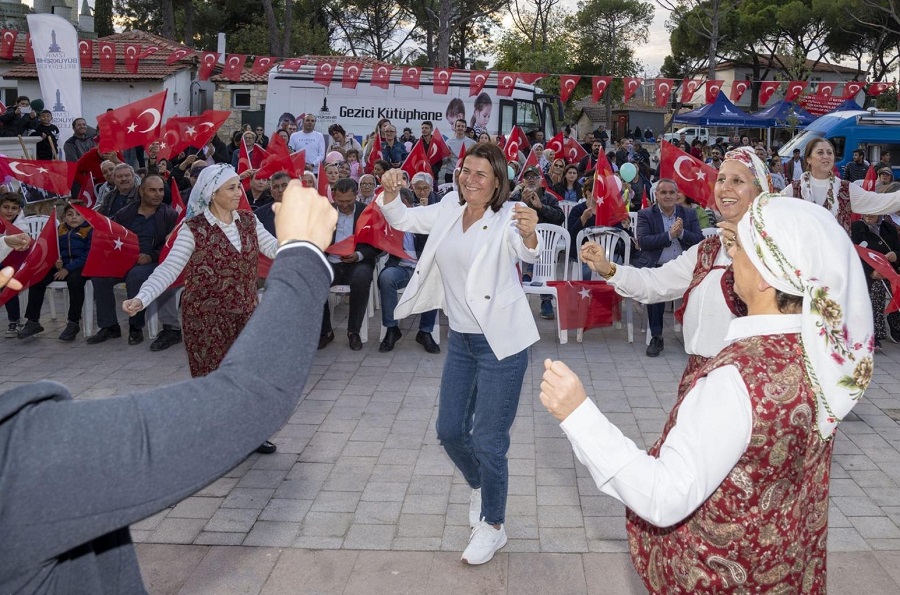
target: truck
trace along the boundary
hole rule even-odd
[[[857,110],[839,111],[819,117],[814,121],[799,135],[793,138],[779,149],[779,155],[784,160],[791,159],[794,150],[799,149],[802,156],[808,143],[815,138],[824,137],[831,142],[835,150],[835,163],[840,170],[851,160],[853,151],[859,148],[864,150],[870,163],[877,163],[885,150],[890,151],[892,169],[895,179],[900,178],[900,112],[887,112],[871,108],[867,111]]]
[[[310,112],[317,116],[316,129],[328,137],[328,126],[338,122],[351,135],[361,141],[373,132],[379,120],[387,117],[400,131],[409,126],[418,137],[422,121],[429,121],[446,136],[452,135],[455,122],[460,116],[470,127],[487,130],[491,135],[508,135],[514,125],[519,125],[527,134],[540,130],[548,140],[555,134],[563,116],[562,105],[557,96],[543,93],[540,88],[517,80],[509,97],[498,95],[498,72],[488,73],[482,91],[470,97],[470,72],[454,71],[447,80],[437,81],[439,86],[447,85],[446,95],[435,91],[435,81],[443,72],[422,69],[418,88],[402,84],[403,67],[393,67],[387,89],[371,85],[373,71],[380,63],[365,65],[354,89],[342,86],[343,68],[352,66],[348,61],[338,59],[330,86],[315,82],[315,64],[304,64],[296,72],[279,65],[269,72],[265,116],[265,130],[276,131],[282,114],[289,113],[296,117]]]
[[[695,139],[702,141],[711,142],[710,132],[708,128],[702,127],[691,126],[689,127],[683,127],[678,129],[673,132],[664,134],[663,139],[670,142],[680,140],[680,136],[683,132],[685,135],[685,141],[690,144]]]

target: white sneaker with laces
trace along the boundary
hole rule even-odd
[[[481,488],[473,489],[470,496],[469,517],[469,526],[474,529],[481,519],[481,509],[482,505],[481,494]]]
[[[507,537],[504,525],[497,529],[483,521],[480,521],[472,531],[468,545],[462,555],[462,562],[472,565],[478,565],[483,564],[491,560],[494,554],[507,543]]]

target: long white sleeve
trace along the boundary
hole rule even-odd
[[[164,261],[159,265],[142,285],[138,293],[135,297],[140,300],[145,308],[168,288],[179,276],[192,256],[195,248],[195,244],[192,232],[187,226],[182,224],[179,230],[171,250]]]
[[[398,230],[406,232],[429,234],[441,211],[441,203],[413,208],[408,207],[398,198],[389,203],[383,204],[383,193],[378,195],[375,199],[389,225]],[[454,201],[458,200],[458,196],[454,191],[443,197],[442,202],[452,195]]]
[[[276,238],[268,232],[260,221],[254,217],[256,225],[256,231],[260,253],[271,259],[274,259],[278,249],[278,242]]]
[[[2,236],[0,236],[0,263],[11,253],[13,249],[8,245],[6,243]]]
[[[900,210],[900,191],[896,191],[892,193],[879,193],[866,190],[855,184],[849,184],[851,207],[853,212],[860,214],[882,215],[894,213]]]
[[[681,298],[689,286],[693,276],[693,271],[697,263],[699,243],[692,247],[681,255],[657,268],[637,268],[630,266],[617,266],[617,271],[608,281],[620,295],[631,298],[642,303],[656,303]]]
[[[708,498],[728,475],[746,450],[752,432],[752,412],[748,390],[736,368],[730,365],[715,370],[699,381],[684,399],[679,410],[676,423],[669,433],[656,459],[640,449],[603,415],[589,398],[563,421],[561,426],[572,444],[577,458],[586,465],[599,489],[619,500],[648,522],[660,527],[670,526],[686,518]]]

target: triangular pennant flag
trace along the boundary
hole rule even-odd
[[[209,79],[212,74],[219,57],[219,53],[215,52],[202,52],[200,55],[200,61],[197,76],[198,80],[205,81]]]
[[[623,102],[626,103],[632,98],[643,82],[643,78],[639,77],[623,77],[624,93]]]
[[[684,78],[682,82],[680,103],[690,103],[696,91],[702,83],[702,81],[695,79]]]
[[[490,72],[484,71],[470,71],[470,77],[469,96],[476,96],[481,92],[485,85]]]
[[[580,80],[582,76],[578,75],[559,75],[560,91],[560,100],[564,103],[566,103]]]
[[[497,95],[503,97],[511,97],[514,89],[517,77],[516,73],[512,72],[498,72],[497,75],[498,79],[497,88]]]
[[[276,61],[275,58],[267,56],[256,56],[251,69],[251,74],[258,76],[262,76],[268,73],[268,71],[276,65]]]
[[[336,62],[328,60],[317,61],[314,76],[314,82],[327,87],[330,85],[333,78]]]
[[[232,82],[239,82],[241,79],[247,59],[247,54],[228,54],[226,58],[224,67],[220,75]]]
[[[718,95],[725,80],[718,79],[713,80],[706,80],[706,103],[711,104],[715,102]]]
[[[344,62],[342,69],[342,88],[356,89],[359,78],[362,72],[363,66],[362,62]]]
[[[419,88],[421,73],[422,69],[419,67],[403,67],[400,84],[411,87],[415,89]]]
[[[781,81],[763,81],[760,86],[759,97],[760,106],[765,106],[774,94],[781,86]]]
[[[740,80],[732,83],[731,88],[729,99],[733,102],[738,102],[743,95],[748,89],[752,81],[746,80]]]
[[[792,102],[797,99],[806,88],[808,84],[808,81],[798,80],[794,80],[789,83],[787,92],[784,98],[785,102]]]
[[[664,79],[656,78],[654,84],[655,88],[656,102],[656,107],[665,107],[669,100],[674,84],[674,79]]]
[[[600,101],[612,80],[612,76],[594,76],[592,79],[592,101],[596,103]]]
[[[388,89],[390,85],[390,75],[393,67],[390,65],[381,64],[372,68],[371,86],[380,87],[378,88]]]
[[[433,77],[433,92],[437,94],[447,95],[449,86],[454,70],[453,68],[435,68],[432,73]]]

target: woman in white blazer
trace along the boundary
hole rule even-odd
[[[382,177],[383,195],[377,200],[388,222],[398,230],[430,234],[413,276],[394,312],[397,318],[442,307],[449,317],[449,346],[442,377],[436,431],[445,451],[473,489],[469,514],[473,532],[461,559],[468,564],[485,564],[507,541],[504,526],[508,483],[507,452],[510,443],[509,430],[515,418],[521,387],[528,361],[528,347],[539,339],[533,315],[521,286],[517,261],[536,262],[539,252],[539,239],[535,231],[537,212],[521,203],[506,203],[509,194],[506,159],[501,149],[494,144],[480,143],[468,150],[459,175],[459,192],[448,193],[439,204],[412,209],[395,199],[403,182],[402,171],[393,168]]]

